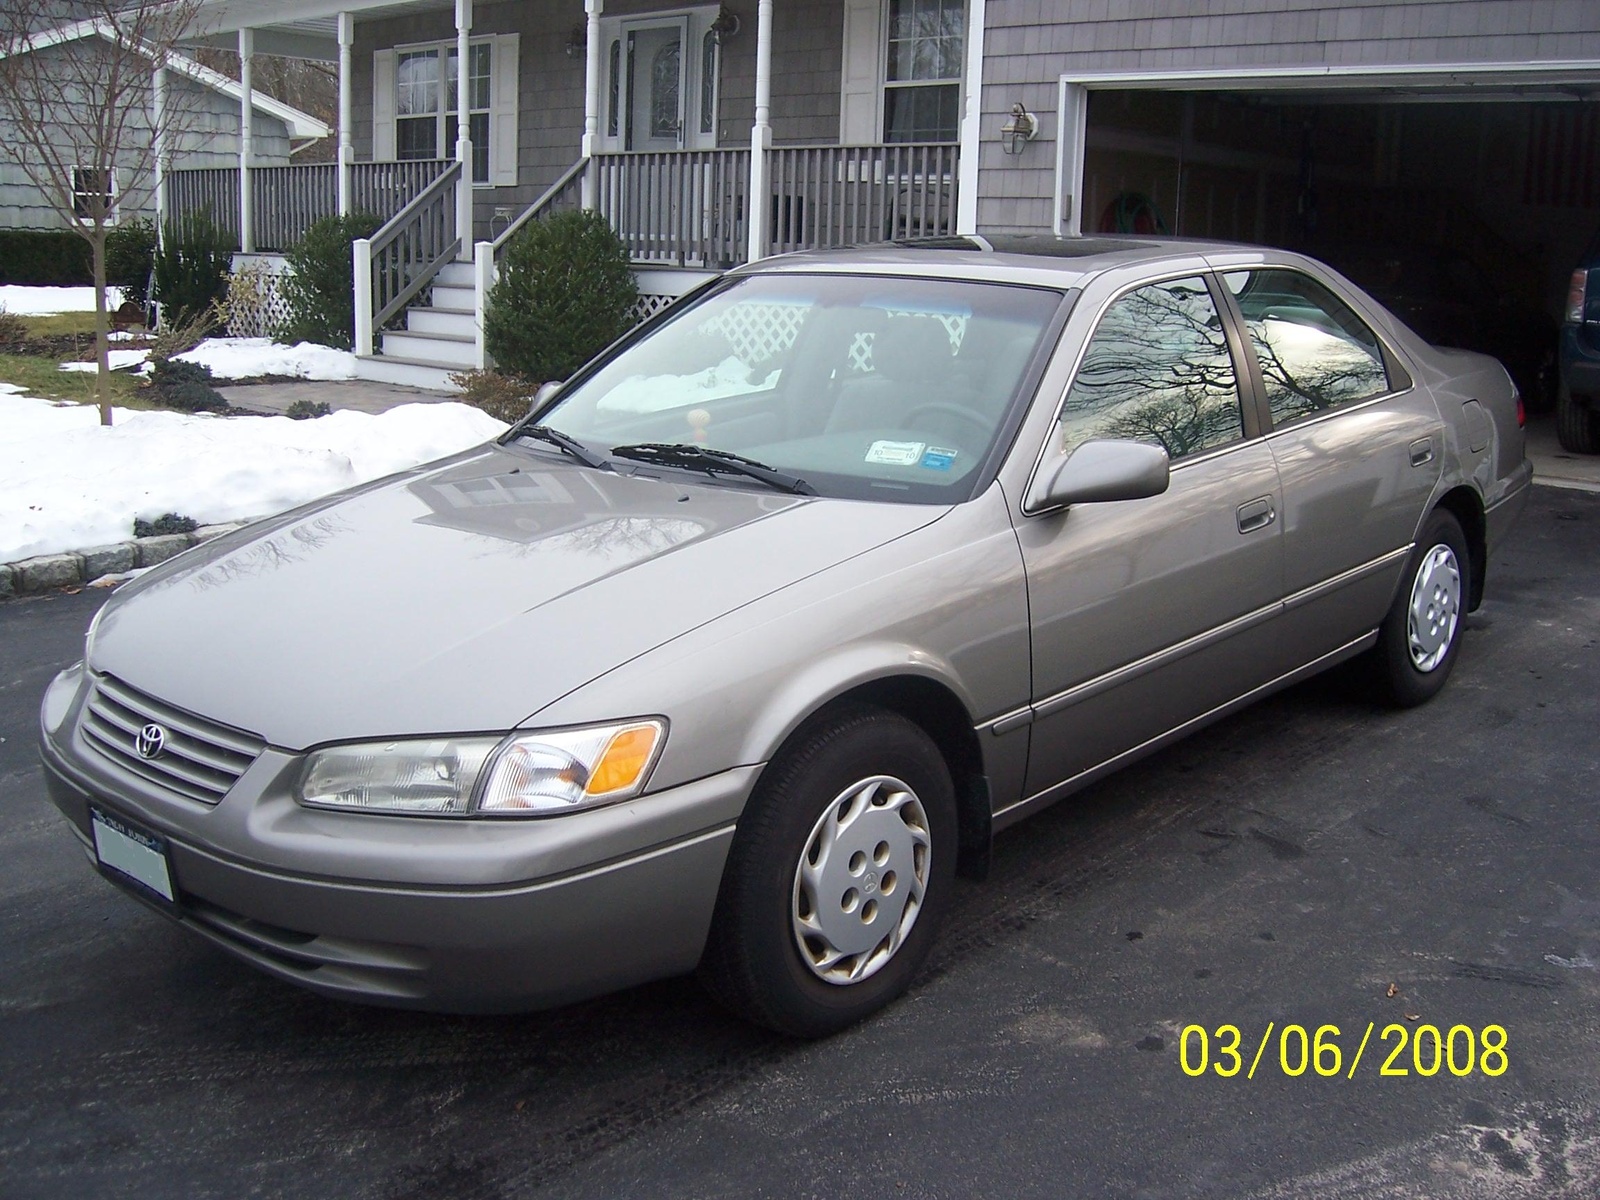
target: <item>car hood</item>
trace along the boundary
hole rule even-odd
[[[731,610],[938,519],[944,507],[815,499],[697,482],[675,471],[624,475],[584,468],[545,455],[490,446],[343,494],[198,548],[121,590],[103,609],[90,643],[89,665],[166,702],[295,750],[330,740],[451,732],[493,732],[522,725],[546,705],[622,663]],[[642,715],[653,709],[644,695],[633,712],[598,716]]]

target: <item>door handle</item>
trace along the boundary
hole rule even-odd
[[[1420,467],[1433,460],[1433,449],[1431,437],[1424,437],[1411,443],[1409,447],[1410,464],[1414,467]]]
[[[1271,497],[1260,497],[1241,505],[1237,511],[1237,523],[1240,534],[1246,534],[1268,526],[1274,522],[1276,515]]]

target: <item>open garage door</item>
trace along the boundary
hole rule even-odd
[[[1121,74],[1061,79],[1056,204],[1058,232],[1146,232],[1281,245],[1324,257],[1385,298],[1423,333],[1448,345],[1473,338],[1437,335],[1454,323],[1489,320],[1450,309],[1450,298],[1488,289],[1527,312],[1488,323],[1504,326],[1542,312],[1551,339],[1573,265],[1600,225],[1600,62],[1391,69],[1319,68],[1157,75]]]

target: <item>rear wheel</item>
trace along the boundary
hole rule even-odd
[[[1563,449],[1573,453],[1595,454],[1600,452],[1600,412],[1573,397],[1568,386],[1563,382],[1557,394],[1556,411],[1558,440]]]
[[[884,1006],[903,992],[927,954],[949,900],[956,864],[957,821],[954,787],[940,751],[920,728],[897,714],[863,707],[842,712],[804,731],[769,766],[739,825],[727,865],[700,976],[719,1001],[753,1022],[796,1036],[819,1037],[837,1031]]]
[[[1452,514],[1440,508],[1430,515],[1410,557],[1402,583],[1383,625],[1370,659],[1377,696],[1398,706],[1413,706],[1427,701],[1444,686],[1457,656],[1466,613],[1471,564],[1460,524]]]

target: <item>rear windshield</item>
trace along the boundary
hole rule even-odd
[[[682,311],[567,388],[537,419],[601,451],[642,443],[680,443],[737,453],[803,479],[822,495],[945,504],[967,498],[1007,422],[1025,371],[1064,295],[1048,289],[939,280],[828,275],[738,278]],[[730,476],[729,486],[749,486]]]

